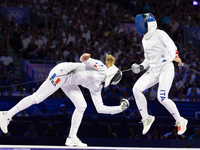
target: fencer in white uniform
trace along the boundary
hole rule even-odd
[[[118,83],[122,76],[122,72],[115,66],[113,61],[108,65],[104,65],[101,61],[94,59],[90,58],[90,54],[86,53],[81,56],[80,61],[81,59],[82,63],[72,63],[64,62],[57,65],[51,70],[48,77],[39,88],[36,92],[31,95],[24,98],[21,101],[8,111],[0,112],[0,124],[1,130],[5,133],[9,132],[8,131],[7,127],[12,117],[19,112],[25,109],[34,104],[37,104],[41,102],[51,95],[60,88],[62,89],[64,93],[68,96],[75,106],[75,109],[72,116],[70,131],[69,136],[66,140],[65,145],[70,146],[78,146],[85,147],[88,145],[81,142],[77,136],[78,129],[82,120],[83,115],[86,108],[87,104],[81,91],[77,85],[80,85],[86,88],[90,91],[93,102],[98,113],[109,114],[116,114],[121,112],[126,109],[129,105],[128,100],[124,99],[120,102],[122,103],[118,106],[105,106],[102,101],[101,92],[103,86],[106,87],[110,84],[114,85]],[[109,58],[114,59],[110,54],[105,59]]]
[[[178,55],[177,47],[172,40],[165,31],[157,29],[157,23],[154,17],[151,13],[147,13],[143,14],[140,14],[135,17],[136,26],[139,32],[144,35],[142,40],[142,44],[144,49],[144,61],[140,64],[133,63],[132,70],[134,73],[138,73],[146,68],[148,70],[138,79],[133,88],[133,92],[138,109],[142,117],[143,129],[142,133],[145,134],[147,133],[155,119],[155,117],[148,114],[147,107],[147,101],[143,93],[147,89],[158,83],[159,83],[157,93],[157,98],[160,103],[167,109],[174,118],[176,120],[176,124],[175,124],[178,128],[178,135],[182,134],[186,131],[188,120],[180,116],[179,112],[175,104],[172,100],[168,98],[168,94],[172,84],[174,76],[174,66],[172,61],[177,61],[180,66],[182,62]]]

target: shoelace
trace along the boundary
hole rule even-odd
[[[142,119],[139,123],[143,123],[148,119],[145,120]]]
[[[181,122],[176,122],[174,126],[176,127],[181,126],[180,123]]]

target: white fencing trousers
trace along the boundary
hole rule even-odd
[[[61,64],[56,65],[50,72],[47,79],[45,80],[36,92],[31,95],[24,98],[17,104],[7,112],[7,116],[11,117],[11,118],[20,111],[21,111],[29,107],[34,104],[37,104],[43,101],[48,97],[58,90],[63,84],[67,76],[66,74],[72,70],[78,67],[80,63],[68,63],[64,65],[62,64],[64,63],[59,63]],[[64,76],[59,76],[62,75]]]
[[[159,83],[158,88],[157,94],[157,98],[162,105],[170,112],[176,121],[178,121],[182,118],[181,117],[177,108],[175,104],[172,100],[168,98],[168,94],[172,84],[174,76],[174,67],[173,63],[168,63],[161,69],[159,74],[156,77],[152,69],[151,68],[138,79],[133,88],[133,92],[136,102],[138,109],[139,110],[141,115],[144,120],[148,118],[147,103],[147,101],[143,93],[142,92],[147,89],[158,83]]]

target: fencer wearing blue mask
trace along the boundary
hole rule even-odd
[[[178,134],[181,135],[186,131],[187,127],[188,120],[180,116],[179,112],[175,104],[172,100],[168,98],[168,94],[173,81],[174,75],[174,66],[172,61],[176,61],[181,66],[182,62],[178,55],[177,47],[172,40],[164,30],[157,29],[157,23],[155,17],[150,13],[146,13],[144,14],[138,14],[135,18],[135,22],[137,30],[143,35],[142,44],[144,51],[144,61],[140,64],[133,63],[132,70],[134,73],[138,73],[145,69],[149,68],[137,81],[134,85],[133,89],[133,93],[135,98],[138,109],[142,117],[143,129],[142,134],[146,134],[155,120],[155,117],[148,114],[147,107],[147,101],[143,93],[147,89],[148,89],[158,83],[157,98],[160,103],[169,111],[176,121],[175,125],[178,127]]]
[[[141,34],[146,34],[148,31],[148,23],[153,22],[155,25],[156,21],[154,17],[151,13],[147,13],[145,14],[140,14],[135,17],[135,21],[136,27]],[[156,26],[154,27],[157,27],[157,23]]]

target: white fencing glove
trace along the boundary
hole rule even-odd
[[[140,73],[144,68],[143,65],[140,65],[136,63],[134,63],[131,67],[132,71],[136,74]]]
[[[123,111],[125,110],[130,106],[129,101],[130,100],[125,99],[124,97],[120,102],[121,107]]]

